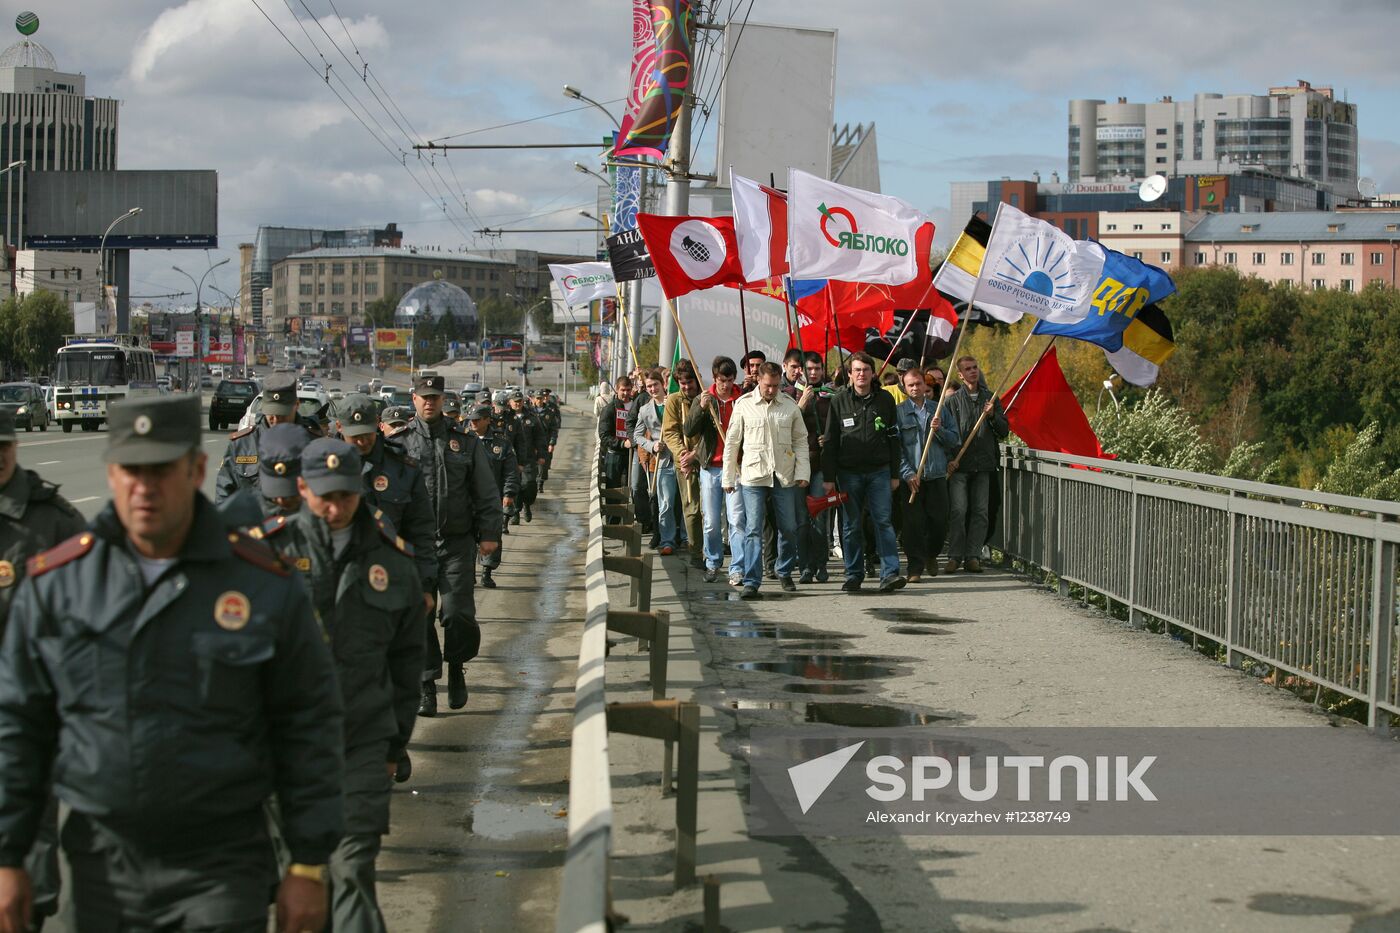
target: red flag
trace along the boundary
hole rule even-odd
[[[743,276],[732,217],[663,216],[638,213],[638,225],[656,270],[660,286],[667,297],[674,299],[690,292],[733,283],[743,284]]]
[[[1024,440],[1031,448],[1080,456],[1112,459],[1111,455],[1105,454],[1059,365],[1056,350],[1052,349],[1002,397],[1002,402],[1011,430]]]

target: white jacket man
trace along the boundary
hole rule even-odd
[[[776,569],[784,590],[796,590],[791,575],[796,562],[798,518],[810,477],[808,434],[801,410],[795,401],[780,391],[782,372],[776,363],[766,362],[759,367],[757,388],[736,402],[726,436],[723,458],[722,483],[727,492],[737,487],[743,495],[746,533],[742,598],[757,599],[762,577],[762,532],[767,504],[771,502],[777,527],[778,549]]]

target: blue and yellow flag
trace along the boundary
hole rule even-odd
[[[1091,309],[1084,319],[1072,324],[1056,324],[1041,320],[1036,323],[1034,333],[1069,337],[1095,344],[1110,352],[1116,352],[1123,347],[1124,333],[1144,309],[1175,293],[1176,286],[1164,270],[1105,247],[1105,260],[1101,277],[1091,294],[1090,301]]]

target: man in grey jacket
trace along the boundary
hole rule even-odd
[[[645,395],[637,409],[636,424],[633,434],[634,447],[646,454],[650,461],[643,478],[648,478],[655,519],[655,535],[660,555],[667,556],[673,554],[677,546],[679,493],[674,460],[662,437],[662,427],[667,394],[665,378],[659,370],[653,369],[644,374]],[[683,541],[686,535],[682,528],[679,535]]]
[[[980,554],[988,533],[990,491],[999,466],[999,442],[1009,434],[1009,424],[999,401],[983,382],[979,364],[973,356],[962,356],[956,361],[960,385],[945,403],[967,448],[960,461],[950,464],[949,491],[950,512],[946,572],[953,573],[962,565],[967,572],[981,573]],[[974,435],[972,430],[985,411],[987,415]]]

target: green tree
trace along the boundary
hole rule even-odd
[[[394,324],[394,316],[397,306],[397,299],[389,294],[365,304],[365,314],[367,322],[370,326],[378,328],[392,328]]]
[[[1147,393],[1136,405],[1102,408],[1096,413],[1091,423],[1105,450],[1128,462],[1170,469],[1207,473],[1216,465],[1209,449],[1189,415],[1163,392],[1154,390]]]
[[[1337,457],[1331,461],[1322,480],[1314,488],[1319,491],[1381,500],[1400,501],[1400,469],[1395,468],[1393,462],[1387,463],[1379,444],[1381,433],[1379,425],[1372,423],[1363,428]]]
[[[10,354],[31,376],[51,371],[58,350],[63,344],[65,335],[72,333],[74,328],[73,314],[65,302],[53,293],[41,289],[26,297],[19,305],[11,338]]]

